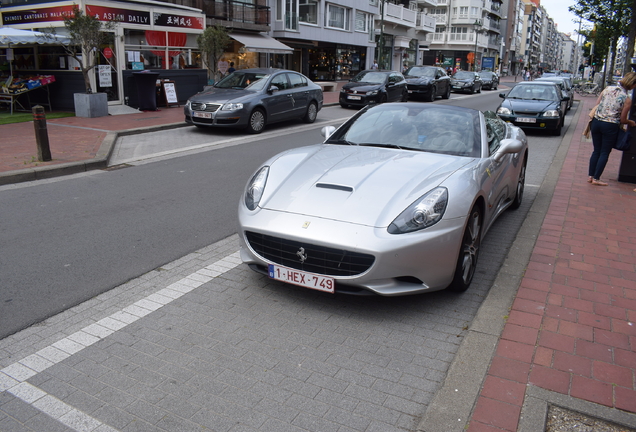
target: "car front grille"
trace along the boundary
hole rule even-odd
[[[313,273],[332,276],[354,276],[369,270],[375,259],[373,255],[326,247],[285,239],[247,231],[245,234],[250,247],[259,255],[267,260],[283,266]],[[301,255],[307,258],[301,263]]]
[[[191,109],[195,111],[215,112],[216,111],[221,107],[221,104],[204,103],[196,102],[191,102]]]

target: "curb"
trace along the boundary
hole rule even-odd
[[[4,173],[0,173],[0,186],[17,183],[46,179],[85,172],[92,170],[108,168],[108,162],[118,138],[124,136],[153,132],[189,126],[186,122],[180,122],[155,126],[145,127],[107,133],[94,158],[83,161],[65,163],[41,167],[23,169]]]
[[[582,104],[578,104],[575,115],[570,124],[536,197],[486,298],[480,307],[450,366],[444,382],[433,398],[417,428],[416,432],[463,432],[468,428],[472,414],[496,349],[508,315],[531,255],[548,208],[551,202],[558,179],[580,117]],[[542,425],[535,424],[537,430],[544,430]],[[545,422],[545,418],[536,417],[536,420]]]

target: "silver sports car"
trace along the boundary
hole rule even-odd
[[[262,165],[248,182],[240,202],[238,213],[242,260],[252,268],[277,280],[323,291],[392,296],[427,292],[449,288],[455,291],[465,291],[472,281],[480,249],[481,240],[497,217],[508,207],[519,208],[523,197],[528,150],[526,137],[522,130],[499,119],[494,113],[456,107],[410,103],[393,103],[366,107],[337,129],[329,126],[323,128],[324,143],[290,150],[277,155]]]

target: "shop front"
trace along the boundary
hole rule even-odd
[[[112,2],[81,2],[77,5],[87,14],[95,16],[102,21],[116,21],[108,42],[102,46],[97,54],[97,66],[91,75],[91,87],[97,92],[106,93],[110,105],[127,103],[136,108],[137,92],[133,76],[135,72],[146,70],[158,73],[158,79],[167,79],[175,82],[179,99],[184,101],[190,96],[201,90],[207,83],[207,72],[203,65],[196,41],[198,35],[204,31],[206,17],[198,9],[165,3],[160,5],[155,2],[124,3]],[[84,80],[78,63],[66,53],[62,46],[42,46],[34,45],[14,49],[12,53],[14,78],[37,74],[52,75],[56,76],[56,84],[51,87],[51,97],[54,101],[53,110],[73,110],[73,94],[85,92]],[[3,7],[2,14],[3,24],[16,28],[50,32],[52,28],[56,34],[68,35],[64,23],[64,16],[70,15],[76,3],[66,2],[39,3],[36,8],[23,6]],[[9,61],[4,57],[0,56],[0,65]]]

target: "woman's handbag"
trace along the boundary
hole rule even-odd
[[[627,151],[630,149],[631,139],[631,134],[627,129],[627,131],[620,127],[619,130],[617,140],[614,146],[615,149],[623,151]]]
[[[590,121],[588,123],[585,128],[583,132],[583,136],[588,139],[590,138],[591,128],[591,123],[594,118],[598,105],[595,105],[591,110],[589,114]]]

